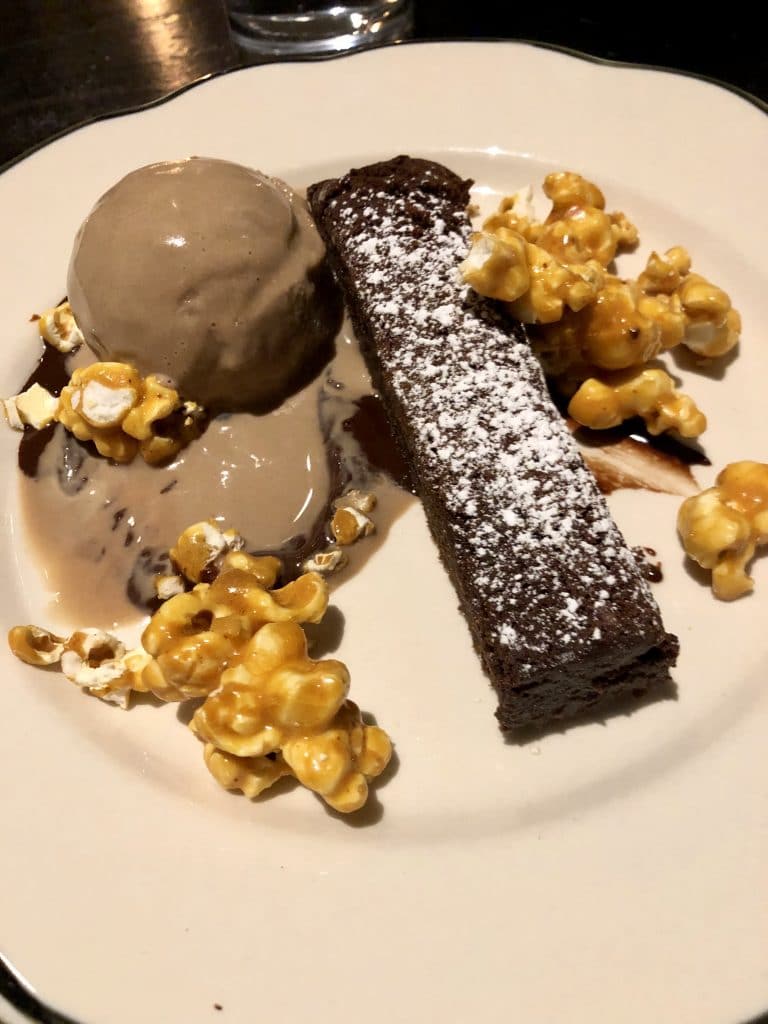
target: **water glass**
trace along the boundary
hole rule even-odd
[[[412,0],[377,0],[373,2],[341,2],[333,0],[227,0],[230,23],[235,41],[253,58],[276,59],[329,55],[405,38],[412,30]]]

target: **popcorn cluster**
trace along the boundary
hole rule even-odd
[[[40,666],[60,665],[65,676],[86,692],[126,707],[132,692],[150,693],[165,703],[204,698],[193,716],[190,729],[205,742],[204,759],[212,775],[224,786],[254,797],[280,778],[290,774],[336,810],[346,813],[359,809],[367,801],[369,781],[381,774],[391,757],[391,741],[382,729],[364,724],[358,706],[348,699],[349,673],[341,661],[310,659],[302,624],[320,622],[328,605],[328,586],[320,574],[309,572],[275,590],[281,564],[272,556],[257,557],[244,553],[238,532],[220,529],[214,523],[198,523],[185,530],[172,551],[181,590],[161,603],[142,634],[141,647],[131,652],[115,637],[98,630],[80,630],[65,639],[34,626],[15,626],[7,637],[13,654],[29,664]]]
[[[481,294],[504,301],[515,318],[536,326],[531,339],[548,376],[555,379],[562,393],[573,396],[568,412],[580,424],[596,428],[603,417],[594,414],[596,393],[612,406],[611,426],[632,415],[642,415],[653,432],[675,429],[687,436],[696,436],[706,428],[706,419],[687,396],[677,394],[670,377],[643,377],[645,363],[681,343],[701,358],[713,358],[729,352],[738,342],[742,322],[726,293],[700,275],[691,273],[691,258],[684,248],[675,246],[662,255],[653,251],[637,280],[623,280],[607,269],[618,252],[637,246],[638,231],[622,212],[606,213],[604,196],[597,186],[571,171],[548,174],[542,188],[553,204],[544,223],[534,220],[529,193],[508,197],[473,237],[471,249],[461,268],[465,281]],[[626,400],[630,390],[658,389],[660,399],[643,411],[647,403]],[[660,405],[676,409],[672,415],[665,415]],[[635,371],[619,378],[610,376],[618,371]]]
[[[119,463],[131,462],[138,453],[149,464],[157,464],[167,461],[200,433],[203,410],[193,402],[183,402],[176,391],[153,374],[143,378],[131,366],[121,363],[98,362],[74,371],[69,384],[62,390],[56,417],[80,441],[92,441],[100,454]]]
[[[640,416],[645,422],[651,434],[657,435],[674,428],[682,437],[697,438],[706,428],[707,420],[690,397],[676,392],[672,378],[664,371],[659,369],[639,368],[608,375],[602,380],[590,378],[581,384],[568,407],[569,413],[578,424],[599,430],[611,428],[634,416]]]
[[[751,461],[739,461],[726,466],[717,477],[715,486],[687,499],[681,506],[678,516],[678,529],[687,554],[704,568],[712,571],[712,588],[715,596],[723,600],[732,600],[752,591],[755,583],[745,570],[758,548],[768,542],[768,464]]]
[[[45,312],[37,320],[40,335],[45,342],[64,354],[68,354],[77,349],[85,339],[77,325],[69,301],[65,302]]]
[[[328,527],[328,533],[333,539],[333,543],[323,550],[315,553],[305,560],[302,566],[305,572],[317,572],[327,577],[343,568],[349,562],[344,549],[375,532],[375,524],[370,516],[377,504],[375,494],[352,489],[333,501],[334,512]]]
[[[205,416],[204,410],[195,403],[182,400],[176,390],[158,376],[152,375],[143,378],[128,364],[112,362],[97,362],[74,371],[58,399],[37,382],[23,392],[1,402],[6,419],[11,428],[22,431],[27,425],[40,430],[57,420],[79,440],[92,442],[100,454],[119,463],[129,463],[139,454],[148,463],[154,465],[168,461],[200,434]],[[84,341],[67,301],[36,318],[40,335],[47,344],[67,355]]]

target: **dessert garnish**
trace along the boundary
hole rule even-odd
[[[696,439],[706,430],[707,420],[690,397],[678,392],[671,377],[662,369],[645,367],[631,369],[603,375],[602,379],[590,377],[581,384],[568,405],[568,414],[579,424],[595,430],[609,429],[638,416],[644,421],[650,433],[654,435],[673,430],[683,437]]]
[[[664,683],[677,652],[677,639],[664,632],[657,606],[547,390],[544,377],[521,326],[505,321],[493,303],[472,292],[462,281],[457,267],[466,253],[471,229],[466,213],[470,183],[431,161],[399,157],[309,187],[310,206],[326,243],[364,354],[406,455],[438,549],[455,586],[479,654],[499,696],[498,718],[504,728],[546,725]]]
[[[768,543],[768,464],[745,460],[728,464],[718,475],[714,486],[686,499],[679,510],[677,525],[686,553],[701,566],[712,571],[712,589],[715,596],[723,600],[733,600],[754,590],[754,581],[745,571],[758,547]]]
[[[189,589],[164,600],[143,631],[140,648],[129,651],[116,636],[98,629],[81,629],[64,638],[35,626],[16,626],[7,635],[11,651],[27,664],[43,667],[59,665],[65,677],[87,693],[126,708],[133,693],[149,693],[164,703],[204,698],[192,717],[190,729],[204,742],[204,761],[219,784],[254,797],[288,774],[316,793],[332,808],[345,814],[359,809],[367,801],[369,781],[382,773],[391,756],[391,741],[382,729],[364,723],[358,706],[348,699],[349,674],[343,662],[310,659],[302,623],[320,623],[328,605],[328,587],[321,575],[309,572],[283,587],[275,588],[281,566],[276,557],[255,557],[239,549],[237,530],[219,530],[210,524],[193,524],[173,547],[176,567]],[[195,582],[205,576],[210,582]]]
[[[133,367],[123,363],[96,362],[74,371],[69,383],[62,391],[58,404],[55,418],[80,441],[92,441],[100,455],[119,463],[130,463],[138,454],[150,465],[168,462],[184,447],[199,436],[206,417],[205,410],[195,402],[183,401],[176,390],[152,373],[144,379]]]
[[[471,250],[461,265],[464,278],[478,293],[503,301],[514,317],[534,326],[530,338],[547,374],[571,400],[567,412],[580,423],[599,430],[640,414],[654,433],[670,430],[695,438],[706,428],[706,419],[689,396],[679,395],[669,374],[644,365],[680,343],[705,360],[729,352],[737,344],[742,323],[726,292],[691,270],[691,258],[683,247],[672,247],[662,255],[653,251],[637,280],[624,280],[608,269],[617,252],[638,245],[638,229],[621,213],[605,213],[605,199],[599,188],[579,175],[564,171],[547,175],[542,188],[553,204],[543,224],[535,221],[529,195],[507,197],[472,237]]]

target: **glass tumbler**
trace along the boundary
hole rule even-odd
[[[340,2],[336,0],[295,0],[227,0],[230,25],[236,42],[255,58],[271,59],[308,57],[334,54],[405,38],[410,34],[412,27],[412,0],[377,0],[373,2]]]

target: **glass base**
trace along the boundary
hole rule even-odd
[[[359,48],[393,42],[407,37],[412,31],[412,5],[410,0],[398,3],[336,4],[325,9],[304,12],[300,14],[272,13],[253,13],[259,4],[231,4],[229,13],[230,25],[234,40],[248,56],[265,59],[302,58],[348,52]],[[239,9],[250,6],[250,10]]]

